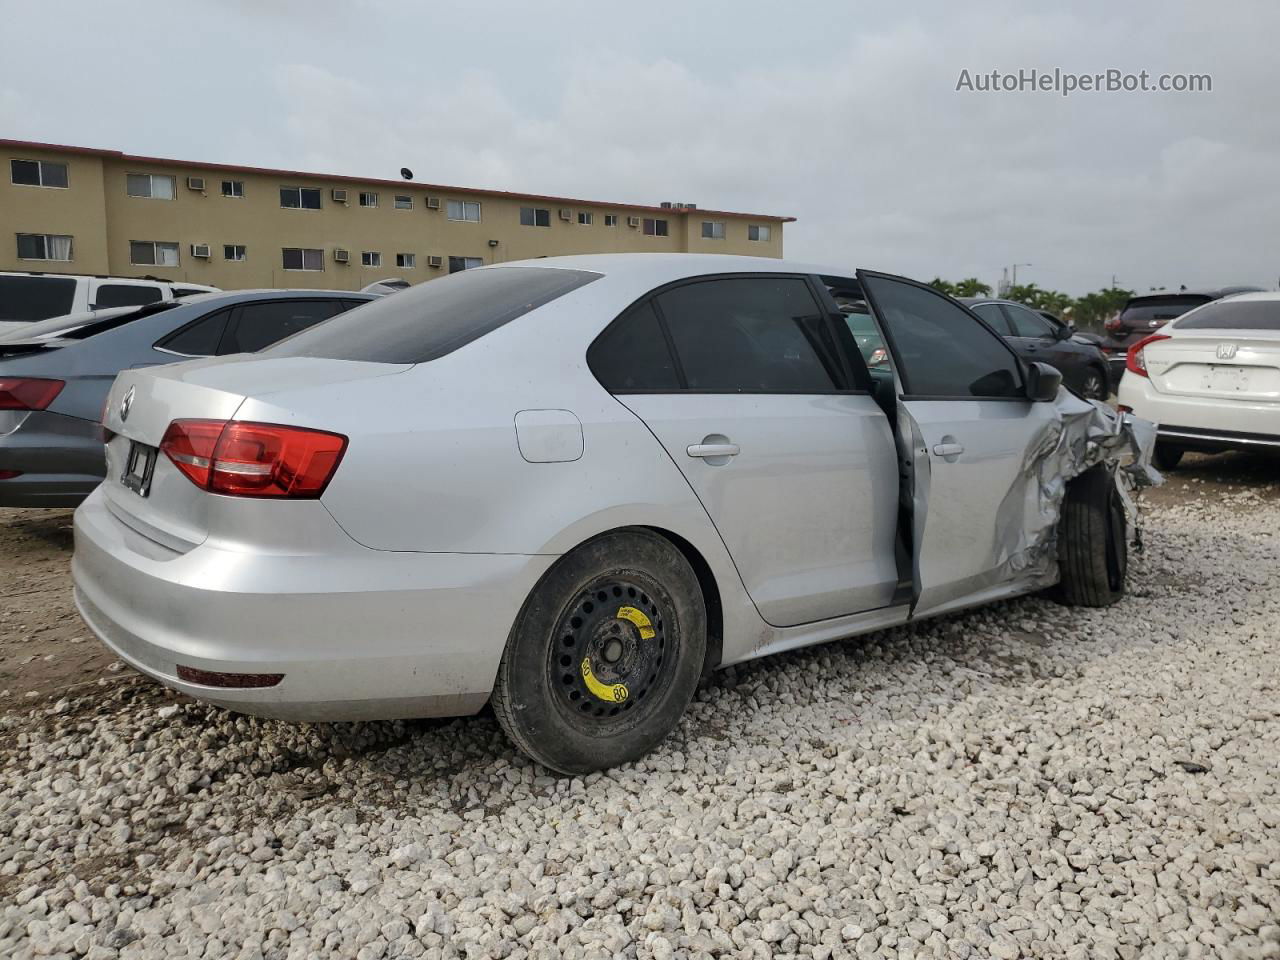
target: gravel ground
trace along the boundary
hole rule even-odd
[[[0,647],[13,689],[0,719],[0,956],[177,957],[981,957],[1280,957],[1280,508],[1273,462],[1221,459],[1193,464],[1147,501],[1145,553],[1133,563],[1130,597],[1108,611],[1068,611],[1036,597],[727,670],[701,691],[679,731],[645,762],[586,778],[552,778],[514,754],[489,716],[442,722],[302,726],[241,718],[174,697],[128,671],[57,679],[13,669],[14,655],[51,631],[65,638],[52,664],[97,645],[67,646],[81,632],[65,611],[65,579],[44,584],[52,612],[36,616],[21,597],[5,596]],[[61,529],[65,514],[4,521]],[[38,556],[52,539],[34,536]]]

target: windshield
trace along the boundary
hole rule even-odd
[[[37,321],[66,314],[71,310],[76,287],[75,278],[60,277],[7,275],[0,277],[0,321]]]
[[[1226,300],[1212,301],[1174,324],[1177,330],[1203,329],[1208,330],[1259,330],[1273,332],[1280,331],[1280,300]]]
[[[492,267],[461,272],[426,282],[391,296],[369,302],[300,333],[263,352],[269,356],[299,356],[403,364],[421,363],[441,357],[530,311],[599,278],[599,274],[561,268],[539,267]]]

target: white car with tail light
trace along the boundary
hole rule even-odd
[[[637,758],[674,728],[705,670],[812,643],[845,637],[1055,585],[1063,601],[1102,606],[1124,593],[1127,524],[1114,456],[1125,445],[1136,451],[1135,480],[1145,469],[1137,425],[1060,389],[1056,370],[1022,361],[986,323],[937,291],[901,278],[746,257],[643,254],[549,259],[466,270],[361,306],[257,354],[122,372],[106,404],[108,478],[76,511],[73,569],[77,603],[91,629],[125,661],[183,693],[252,714],[309,720],[466,715],[490,703],[515,744],[555,770],[583,772]],[[832,293],[857,290],[884,352],[869,365]]]
[[[1117,399],[1121,409],[1158,424],[1154,463],[1161,469],[1174,469],[1185,451],[1268,450],[1280,452],[1280,292],[1260,292],[1235,295],[1207,303],[1174,320],[1130,348]]]

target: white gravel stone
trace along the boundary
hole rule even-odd
[[[445,722],[296,725],[244,718],[197,704],[176,704],[146,680],[122,680],[0,724],[0,957],[68,956],[116,960],[181,957],[275,960],[310,957],[552,958],[793,957],[1280,957],[1280,501],[1270,497],[1206,499],[1146,512],[1146,553],[1133,557],[1130,595],[1114,609],[1074,611],[1035,597],[729,669],[702,689],[677,733],[642,762],[589,777],[553,778],[515,754],[487,716]]]

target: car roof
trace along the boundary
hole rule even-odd
[[[791,260],[741,255],[682,253],[620,253],[559,256],[500,263],[476,269],[492,269],[516,266],[566,269],[586,271],[610,277],[618,277],[653,282],[654,286],[677,279],[708,274],[754,272],[819,274],[853,278],[856,273],[856,267],[825,265]]]
[[[1228,296],[1245,293],[1264,292],[1262,288],[1255,286],[1241,285],[1216,288],[1193,288],[1174,290],[1153,291],[1148,293],[1133,296],[1126,302],[1126,306],[1148,299],[1162,299],[1172,297],[1180,297],[1198,296],[1213,300]]]

